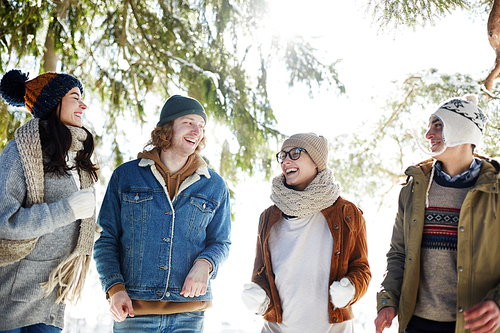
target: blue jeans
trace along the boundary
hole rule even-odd
[[[33,325],[4,331],[0,331],[0,333],[59,333],[62,331],[60,328],[50,325],[48,325],[41,323]]]
[[[122,322],[114,322],[113,328],[113,332],[126,333],[149,332],[155,333],[159,332],[164,333],[186,333],[203,332],[204,315],[204,311],[194,311],[192,312],[188,312],[165,315],[146,315],[142,316],[128,317]]]

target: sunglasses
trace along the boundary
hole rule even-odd
[[[297,147],[293,148],[288,152],[284,151],[281,151],[276,154],[277,161],[281,164],[285,160],[287,156],[289,156],[291,160],[296,160],[300,158],[302,152],[307,152],[305,149]]]

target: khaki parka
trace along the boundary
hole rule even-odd
[[[333,308],[328,287],[325,291],[329,296],[329,323],[337,323],[354,318],[351,306],[366,293],[371,276],[367,255],[367,245],[365,221],[360,210],[351,202],[339,197],[333,205],[321,211],[325,217],[333,238],[333,244],[329,282],[329,286],[335,281],[340,281],[342,277],[347,277],[355,287],[355,296],[345,308]],[[272,227],[281,220],[282,212],[275,206],[271,206],[261,214],[259,223],[256,255],[252,280],[265,290],[270,300],[268,308],[264,314],[264,319],[270,322],[282,323],[282,313],[281,304],[277,288],[275,284],[269,248],[269,237]]]
[[[463,311],[485,300],[494,300],[500,307],[500,225],[499,174],[500,166],[497,161],[481,158],[483,162],[476,184],[467,194],[461,208],[458,227],[457,250],[457,319],[455,332],[465,332]],[[399,324],[399,332],[403,332],[412,317],[416,304],[420,273],[420,254],[423,229],[426,196],[433,160],[429,159],[415,166],[410,167],[404,172],[409,178],[400,193],[398,210],[389,251],[387,255],[387,272],[380,291],[377,295],[377,311],[389,306],[397,309]]]

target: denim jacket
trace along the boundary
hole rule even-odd
[[[175,198],[170,201],[164,180],[151,159],[138,159],[123,164],[115,170],[110,180],[100,211],[98,222],[104,230],[95,245],[94,255],[102,286],[105,292],[116,283],[124,283],[130,299],[172,301],[204,301],[212,299],[210,282],[205,295],[188,299],[179,294],[185,279],[195,260],[201,258],[207,259],[214,267],[210,278],[215,278],[220,265],[227,257],[229,252],[231,223],[229,193],[224,181],[218,174],[206,167],[201,167],[183,181]]]

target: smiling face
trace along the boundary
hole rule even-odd
[[[59,114],[60,120],[63,124],[78,127],[82,127],[82,117],[84,112],[88,107],[83,103],[80,90],[78,87],[74,87],[62,98],[61,103]]]
[[[430,151],[434,153],[442,150],[444,146],[444,143],[442,135],[443,131],[443,125],[441,121],[435,116],[431,116],[429,123],[428,129],[424,137],[429,141],[429,147]]]
[[[289,156],[286,157],[281,164],[281,168],[286,180],[286,185],[289,187],[299,191],[303,190],[313,181],[317,174],[317,167],[316,165],[307,153],[303,151],[300,156],[297,160],[291,160]],[[296,147],[284,147],[282,150],[288,152]]]
[[[168,149],[176,152],[180,156],[184,156],[186,157],[194,153],[203,138],[205,122],[201,116],[195,114],[185,115],[174,120],[173,127],[172,144]]]

